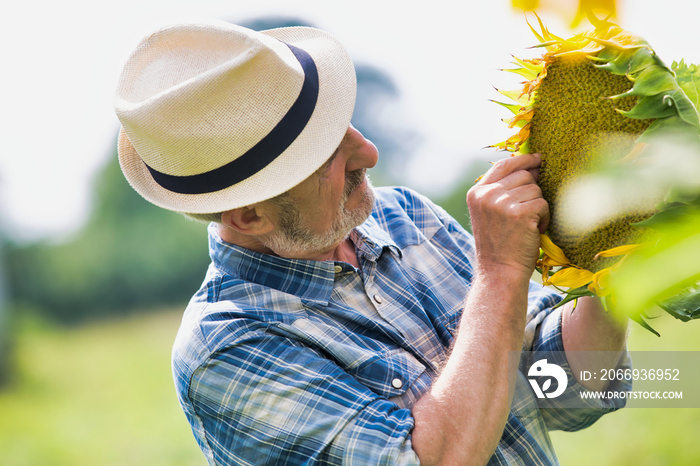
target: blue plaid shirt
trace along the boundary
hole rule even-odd
[[[189,304],[173,349],[173,372],[179,399],[197,440],[210,465],[316,464],[397,465],[420,463],[411,446],[412,406],[428,389],[447,359],[473,275],[474,247],[471,235],[443,210],[412,191],[396,188],[379,188],[373,215],[351,233],[361,268],[343,262],[292,260],[256,253],[225,242],[210,228],[211,265],[202,287]],[[575,382],[562,351],[561,314],[550,309],[561,298],[534,282],[531,286],[524,348],[531,363],[544,357],[564,367],[570,380],[565,394],[555,399],[537,400],[524,375],[520,372],[512,408],[501,440],[489,464],[557,464],[548,433],[550,429],[576,430],[590,425],[604,413],[621,407],[604,400],[589,400],[586,409],[549,409],[574,398],[585,389]]]

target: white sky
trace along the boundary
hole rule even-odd
[[[2,51],[0,134],[0,225],[16,238],[31,239],[66,236],[84,222],[90,208],[90,180],[112,154],[118,122],[112,110],[112,96],[122,64],[141,37],[159,25],[182,19],[213,18],[235,21],[273,14],[301,17],[339,37],[356,61],[383,68],[395,80],[404,99],[402,104],[406,118],[420,129],[426,139],[412,170],[416,179],[406,181],[429,191],[459,179],[460,172],[482,147],[500,140],[510,133],[499,120],[505,112],[487,99],[496,98],[492,84],[515,88],[519,78],[496,70],[508,66],[511,53],[521,56],[534,41],[521,13],[510,10],[510,0],[408,2],[389,0],[324,1],[320,0],[122,0],[118,2],[71,0],[56,2],[29,0],[12,4],[0,28]],[[667,63],[684,57],[687,62],[700,63],[700,48],[695,30],[700,4],[683,0],[620,0],[620,25],[646,38]],[[554,34],[570,35],[556,16],[541,14]],[[491,153],[493,160],[502,155]]]

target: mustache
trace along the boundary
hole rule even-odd
[[[366,169],[360,169],[350,172],[346,176],[346,180],[345,189],[343,194],[345,198],[349,197],[352,192],[363,182],[366,176]]]

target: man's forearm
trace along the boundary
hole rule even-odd
[[[575,308],[573,303],[569,303],[562,311],[562,337],[569,364],[578,381],[587,388],[593,390],[601,390],[605,388],[606,382],[598,380],[583,381],[578,379],[578,375],[583,371],[598,372],[602,369],[611,369],[616,367],[625,348],[627,331],[627,319],[605,311],[598,298],[581,298]]]
[[[536,182],[536,175],[541,161],[538,156],[527,154],[498,161],[466,195],[474,234],[476,258],[474,265],[475,277],[466,300],[459,330],[446,366],[431,388],[413,407],[414,427],[412,438],[413,447],[423,464],[485,464],[495,451],[508,417],[514,385],[517,364],[509,364],[509,358],[521,350],[527,307],[528,284],[538,255],[539,236],[547,226],[549,209]]]
[[[509,383],[515,376],[518,364],[509,364],[509,358],[521,350],[527,303],[527,276],[510,278],[502,275],[476,279],[467,298],[459,332],[447,364],[429,392],[420,399],[413,408],[415,427],[412,435],[413,447],[423,464],[485,464],[493,453],[502,434],[508,415],[513,394],[514,383]]]

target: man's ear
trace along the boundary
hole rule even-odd
[[[269,213],[260,203],[255,205],[242,207],[223,212],[221,218],[223,225],[245,235],[258,236],[266,234],[274,229],[274,225],[270,218]]]

